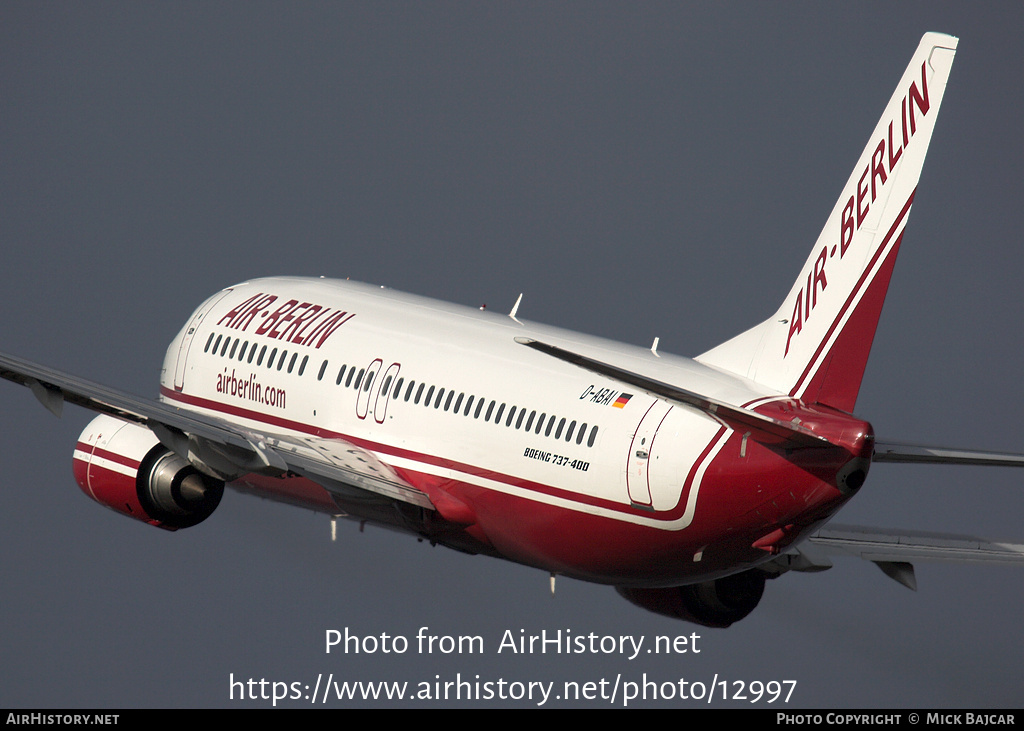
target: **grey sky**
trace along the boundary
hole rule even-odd
[[[774,312],[798,271],[918,41],[926,30],[953,33],[960,44],[856,410],[885,438],[1021,451],[1022,169],[1021,133],[1024,8],[1016,4],[342,3],[5,3],[0,5],[0,349],[144,394],[154,394],[165,347],[197,304],[223,286],[264,274],[344,276],[466,304],[506,308],[525,292],[519,316],[645,345],[659,335],[663,351],[696,355]],[[679,679],[798,680],[791,706],[1018,706],[1024,574],[1017,570],[920,564],[916,595],[853,558],[820,575],[789,575],[769,584],[759,610],[729,631],[704,630],[701,654],[669,658],[514,657],[494,654],[503,630],[687,635],[696,628],[635,610],[608,588],[563,579],[551,598],[543,572],[427,546],[405,536],[343,523],[332,545],[326,517],[229,493],[211,520],[173,535],[125,519],[86,500],[71,478],[71,447],[90,415],[70,407],[58,422],[23,388],[0,383],[4,509],[0,517],[0,706],[228,706],[228,675],[309,682],[321,671],[356,679],[429,680],[479,674],[483,680]],[[950,531],[1023,542],[1021,474],[1008,470],[878,465],[839,520],[873,526]],[[325,629],[412,635],[424,624],[439,634],[482,634],[488,653],[477,657],[323,655]]]

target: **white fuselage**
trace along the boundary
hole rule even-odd
[[[753,383],[688,359],[513,319],[506,315],[458,306],[360,283],[324,279],[272,278],[239,284],[207,301],[168,349],[161,380],[162,399],[229,418],[256,431],[351,443],[367,450],[429,494],[452,498],[461,509],[441,510],[443,516],[474,524],[473,535],[506,556],[546,566],[549,549],[522,544],[513,520],[497,526],[497,513],[513,509],[524,513],[522,530],[562,512],[664,533],[686,532],[700,512],[705,472],[734,432],[703,412],[670,403],[521,346],[515,337],[534,338],[740,406],[779,398]],[[700,546],[686,541],[681,561],[700,562]]]

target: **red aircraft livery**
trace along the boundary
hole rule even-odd
[[[75,478],[89,497],[124,515],[171,531],[195,525],[215,512],[225,488],[416,535],[430,543],[518,562],[546,572],[614,586],[625,599],[648,610],[710,626],[726,627],[756,608],[767,581],[791,571],[819,571],[831,566],[827,553],[863,556],[909,587],[915,582],[911,561],[923,558],[1024,563],[1024,546],[947,536],[903,535],[827,524],[838,509],[858,493],[873,462],[900,461],[1024,466],[1024,456],[900,444],[877,439],[870,423],[853,415],[861,379],[957,47],[955,37],[925,34],[797,278],[771,318],[694,359],[534,324],[512,316],[458,306],[344,280],[276,277],[237,284],[212,296],[198,308],[166,351],[159,400],[145,399],[11,356],[0,355],[0,376],[27,386],[46,408],[59,414],[65,400],[101,413],[82,432],[74,453]]]

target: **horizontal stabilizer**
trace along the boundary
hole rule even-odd
[[[829,525],[811,536],[809,540],[813,545],[832,555],[839,554],[855,556],[878,564],[889,563],[908,563],[912,561],[974,562],[1024,565],[1024,545],[994,542],[967,535],[943,534],[908,531],[900,533],[891,533],[871,528],[843,525]]]
[[[957,464],[991,466],[1007,466],[1024,467],[1024,454],[1003,453],[947,448],[923,445],[916,445],[876,441],[872,461],[878,462],[947,464]]]
[[[522,337],[516,337],[516,342],[556,358],[609,378],[628,384],[664,400],[697,409],[736,431],[749,432],[755,441],[791,448],[803,447],[822,448],[835,446],[828,440],[795,423],[777,420],[744,408],[731,405],[710,398],[561,348]]]

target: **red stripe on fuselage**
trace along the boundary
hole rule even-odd
[[[249,419],[326,439],[337,438],[376,453],[391,455],[461,472],[533,492],[593,507],[665,522],[671,522],[681,517],[686,509],[687,498],[697,471],[720,436],[724,428],[713,437],[691,469],[676,505],[668,511],[654,511],[637,509],[625,504],[582,494],[442,457],[400,448],[332,431],[297,421],[263,413],[180,392],[161,387],[161,394],[169,399],[243,418]]]
[[[685,530],[669,530],[545,502],[533,497],[488,488],[459,479],[440,478],[412,467],[400,468],[401,475],[431,495],[448,494],[470,507],[465,532],[513,561],[597,583],[662,586],[714,578],[765,562],[771,555],[753,547],[754,542],[783,525],[797,524],[795,535],[811,522],[833,512],[845,499],[838,491],[783,455],[753,441],[746,446],[745,457],[740,457],[741,435],[721,426],[701,452],[684,479],[679,514],[703,469],[701,501]],[[421,464],[454,466],[466,472],[548,495],[567,495],[581,505],[583,496],[449,460],[347,437],[351,443],[388,454],[418,458]],[[242,489],[282,501],[333,512],[333,506],[325,500],[314,506],[306,497],[321,492],[316,484],[298,477],[277,481],[260,477],[235,483]],[[187,395],[177,400],[258,421],[273,423],[323,438],[346,437],[320,428]],[[667,521],[666,515],[642,511],[643,518]],[[621,505],[610,506],[620,514],[638,512]],[[608,505],[608,501],[590,498],[589,505]],[[352,517],[374,517],[360,515],[356,505]],[[814,514],[801,520],[808,510]]]

